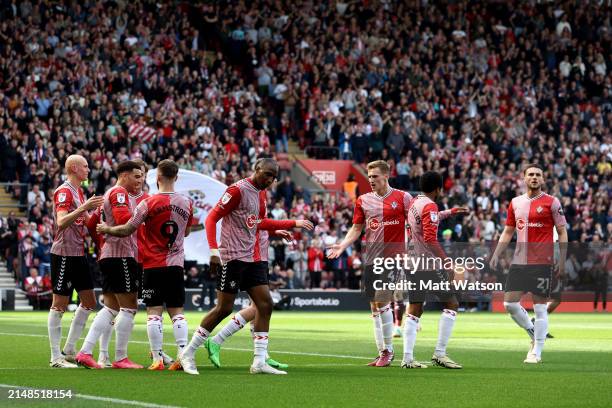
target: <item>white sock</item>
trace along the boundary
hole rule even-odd
[[[152,355],[155,360],[162,360],[163,330],[163,320],[162,316],[156,315],[149,315],[147,319],[147,332],[151,351]]]
[[[117,313],[117,312],[107,307],[103,307],[96,315],[92,323],[84,341],[80,351],[85,354],[93,354],[93,350],[98,340],[104,331],[112,330],[112,323]]]
[[[403,341],[403,361],[409,363],[414,359],[413,354],[417,335],[417,331],[419,324],[419,318],[415,316],[410,314],[406,314],[404,326]]]
[[[379,309],[381,322],[384,345],[385,349],[393,353],[393,340],[394,318],[393,313],[389,304]]]
[[[104,327],[104,328],[100,336],[99,345],[99,360],[103,359],[106,360],[110,358],[109,352],[108,351],[109,345],[112,335],[114,324],[114,315],[113,319],[108,326]],[[119,312],[114,311],[115,315]]]
[[[203,344],[210,335],[209,331],[202,327],[198,327],[198,328],[194,333],[190,342],[184,349],[182,355],[189,357],[193,357],[198,348]]]
[[[250,330],[251,338],[254,339],[255,337],[254,320],[253,320],[251,321],[250,322]],[[266,360],[270,358],[269,353],[266,353]]]
[[[137,309],[121,308],[117,317],[117,321],[115,325],[116,336],[115,351],[115,361],[119,361],[127,358],[127,351],[129,339],[134,327],[134,320]]]
[[[172,318],[175,341],[177,345],[178,355],[179,355],[187,344],[188,340],[188,327],[187,322],[183,314],[177,314]]]
[[[535,355],[539,358],[541,358],[541,354],[544,347],[545,342],[548,331],[548,319],[547,304],[534,304],[535,318],[534,341],[535,339],[534,351]]]
[[[243,328],[247,322],[238,311],[231,319],[220,331],[219,333],[212,338],[212,341],[220,345],[222,344],[230,337],[235,333]],[[251,324],[252,333],[255,331]]]
[[[438,340],[436,345],[434,354],[439,357],[446,356],[446,348],[452,333],[455,322],[457,312],[449,309],[444,309],[441,315],[439,322],[439,329]]]
[[[384,341],[382,329],[382,320],[379,311],[372,313],[372,315],[374,326],[374,335],[377,349],[380,355],[385,348],[384,345]]]
[[[62,317],[64,312],[53,308],[51,308],[49,312],[48,319],[48,333],[50,345],[51,353],[51,360],[53,361],[61,357],[62,357],[60,350],[61,335],[62,329],[61,323]]]
[[[254,358],[253,365],[265,364],[267,354],[268,342],[268,332],[254,332]]]
[[[519,302],[504,302],[504,306],[505,308],[519,327],[525,329],[527,333],[532,340],[534,339],[534,326],[529,317],[527,311],[523,308]]]
[[[65,354],[75,354],[76,348],[76,343],[81,336],[87,322],[89,316],[93,310],[89,308],[86,308],[81,305],[79,305],[74,314],[70,327],[67,339],[63,350]]]

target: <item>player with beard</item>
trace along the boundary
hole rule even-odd
[[[508,208],[506,224],[490,262],[491,269],[497,268],[500,255],[504,252],[516,231],[517,235],[517,245],[506,283],[506,292],[504,296],[504,306],[515,322],[526,331],[531,340],[531,346],[524,361],[528,364],[538,364],[542,362],[541,356],[548,331],[548,313],[547,306],[554,280],[554,228],[558,235],[560,252],[557,265],[556,278],[562,282],[565,272],[565,260],[568,238],[564,213],[558,199],[543,192],[544,179],[542,167],[536,164],[526,166],[523,172],[527,193],[513,198]],[[520,304],[520,300],[525,292],[531,292],[534,306],[535,320],[531,321],[526,311]]]

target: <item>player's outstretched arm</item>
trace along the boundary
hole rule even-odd
[[[57,224],[59,229],[62,230],[68,227],[74,223],[79,217],[85,214],[87,219],[88,217],[87,212],[96,208],[103,204],[105,198],[101,196],[93,196],[75,210],[71,212],[63,211],[58,211],[57,216]]]
[[[466,215],[470,213],[470,209],[467,207],[453,207],[452,209],[441,211],[439,213],[439,220],[443,220],[452,216]]]
[[[137,226],[130,223],[125,224],[111,227],[103,222],[97,225],[96,229],[99,234],[108,234],[114,236],[121,237],[125,237],[130,235],[137,230]]]
[[[333,259],[337,258],[351,245],[359,238],[363,229],[364,224],[353,224],[351,228],[341,243],[332,245],[328,248],[328,252],[327,256],[329,259]]]
[[[495,250],[490,260],[490,266],[492,269],[496,269],[499,259],[499,255],[503,253],[507,247],[511,240],[514,234],[515,228],[510,226],[506,225],[501,235]]]

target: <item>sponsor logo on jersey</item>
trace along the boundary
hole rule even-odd
[[[540,222],[531,222],[527,223],[524,219],[519,218],[516,223],[516,228],[520,231],[521,231],[526,228],[524,227],[531,228],[540,228],[544,227],[544,224]]]
[[[542,208],[544,207],[538,206],[536,210],[537,213],[542,213],[544,209]]]
[[[121,193],[118,193],[117,196],[117,202],[120,204],[125,204],[126,200],[125,194]]]
[[[65,202],[67,197],[67,194],[64,192],[60,192],[58,195],[58,202],[61,203]]]
[[[564,212],[562,208],[559,208],[558,210],[558,214],[562,216],[564,216]]]
[[[394,200],[391,204],[391,207],[394,209],[396,209],[398,206],[397,202],[395,201]]]
[[[372,217],[369,221],[368,226],[369,227],[371,231],[376,231],[382,226],[400,225],[400,221],[396,219],[394,220],[385,221],[381,222],[377,219]]]
[[[248,227],[251,228],[257,227],[256,226],[259,221],[256,216],[257,215],[251,214],[247,217],[247,218],[246,222]]]

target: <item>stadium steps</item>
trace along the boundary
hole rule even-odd
[[[7,270],[6,266],[2,265],[0,267],[0,288],[4,288],[15,289],[15,311],[32,311],[33,309],[23,291],[15,287],[15,281],[12,275]]]
[[[7,217],[10,211],[14,212],[16,216],[21,217],[25,217],[25,211],[19,207],[19,201],[12,198],[12,193],[7,193],[4,188],[0,188],[0,216]]]
[[[288,152],[289,156],[293,158],[294,162],[295,161],[302,159],[306,159],[307,157],[302,149],[300,149],[299,145],[296,141],[292,140],[288,140]]]

